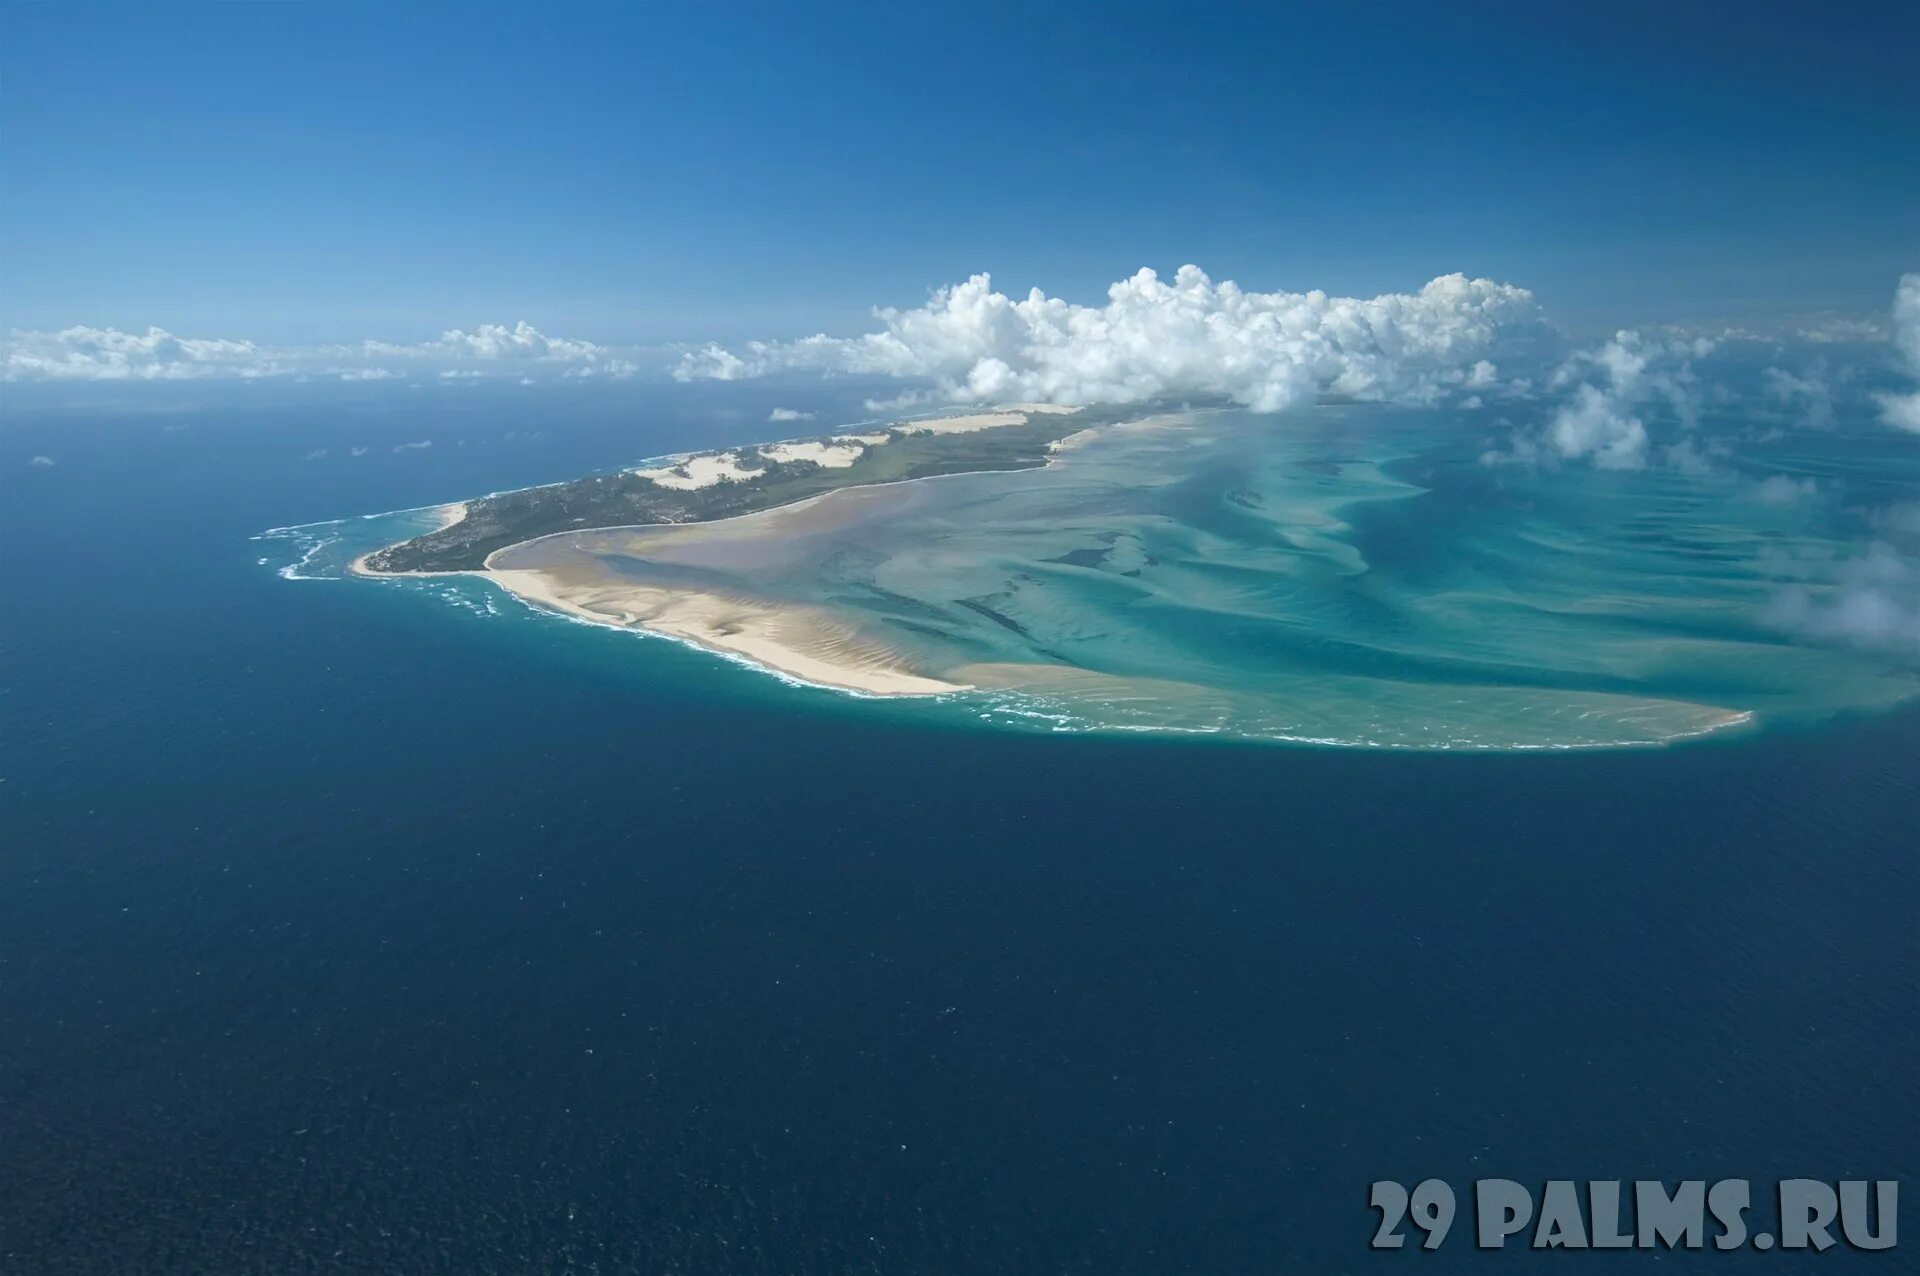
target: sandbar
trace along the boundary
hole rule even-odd
[[[876,696],[921,696],[945,694],[970,688],[911,673],[885,647],[866,641],[822,609],[766,603],[705,592],[646,586],[586,566],[548,569],[501,568],[490,565],[481,573],[523,600],[593,623],[646,631],[678,639],[721,654],[738,657],[801,682]]]

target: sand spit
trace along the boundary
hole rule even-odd
[[[654,588],[588,570],[544,570],[488,567],[483,574],[522,599],[592,623],[650,631],[744,660],[805,683],[878,696],[920,696],[950,693],[968,688],[915,674],[901,667],[893,653],[860,638],[851,628],[815,608],[781,605],[702,592]]]

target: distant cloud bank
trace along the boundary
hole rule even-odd
[[[1323,293],[1247,292],[1230,281],[1217,284],[1196,266],[1184,266],[1169,283],[1146,268],[1109,288],[1105,306],[1082,306],[1033,290],[1021,301],[995,291],[985,273],[939,291],[921,308],[876,310],[883,330],[845,339],[819,335],[789,342],[752,342],[733,350],[713,344],[684,355],[673,375],[682,380],[734,380],[800,370],[878,375],[930,381],[948,399],[1069,403],[1134,402],[1163,397],[1218,395],[1261,411],[1278,410],[1321,393],[1366,400],[1433,402],[1455,387],[1490,384],[1498,372],[1489,360],[1504,333],[1540,323],[1531,292],[1521,288],[1457,274],[1437,278],[1417,292],[1362,299],[1330,297]]]
[[[1525,288],[1461,274],[1441,275],[1416,291],[1363,298],[1246,290],[1189,264],[1167,279],[1146,268],[1109,286],[1103,305],[1081,305],[1034,290],[1017,299],[997,291],[986,273],[938,290],[920,307],[877,309],[874,332],[649,351],[545,333],[528,322],[447,329],[431,340],[292,346],[84,326],[9,333],[1,376],[10,381],[126,382],[200,380],[395,381],[452,387],[489,380],[523,385],[650,375],[688,381],[730,381],[797,373],[877,375],[902,382],[901,394],[869,401],[875,411],[935,402],[1024,401],[1076,404],[1218,397],[1265,412],[1322,397],[1488,409],[1532,407],[1515,424],[1490,410],[1500,433],[1481,458],[1489,465],[1589,464],[1604,469],[1701,468],[1709,463],[1692,436],[1702,403],[1725,391],[1705,383],[1693,366],[1719,345],[1751,351],[1753,343],[1841,350],[1848,343],[1892,341],[1899,371],[1920,382],[1920,273],[1901,278],[1890,319],[1822,315],[1814,325],[1771,335],[1729,326],[1705,336],[1621,331],[1602,343],[1568,353]],[[1832,429],[1838,393],[1858,367],[1830,368],[1824,354],[1765,368],[1756,400],[1778,424]],[[1896,384],[1888,391],[1852,395],[1889,426],[1920,433],[1920,390]],[[806,408],[775,407],[767,418],[779,424],[811,420]]]
[[[523,321],[514,326],[482,325],[472,331],[451,328],[434,340],[413,344],[368,340],[359,343],[302,347],[269,347],[245,340],[181,337],[155,326],[143,334],[80,325],[53,332],[15,330],[9,335],[5,363],[5,379],[57,381],[173,381],[203,379],[302,378],[355,382],[426,376],[452,380],[499,375],[525,376],[530,368],[557,377],[607,376],[622,379],[639,371],[636,363],[592,342],[549,336]]]

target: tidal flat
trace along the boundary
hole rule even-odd
[[[1329,407],[1281,419],[1230,410],[1162,414],[1078,433],[1044,467],[840,489],[787,506],[709,522],[562,533],[494,551],[486,575],[528,601],[584,619],[665,634],[805,683],[868,694],[942,697],[985,720],[1050,730],[1152,732],[1394,748],[1515,750],[1650,745],[1745,728],[1759,719],[1805,719],[1893,705],[1920,692],[1913,668],[1872,650],[1809,641],[1783,618],[1782,598],[1836,591],[1855,530],[1845,509],[1784,509],[1747,476],[1728,473],[1528,472],[1479,464],[1458,413]]]

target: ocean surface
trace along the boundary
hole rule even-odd
[[[355,391],[260,387],[254,399],[184,387],[34,398],[9,386],[0,460],[0,1272],[1280,1272],[1536,1270],[1524,1252],[1478,1253],[1463,1223],[1436,1254],[1372,1253],[1374,1179],[1905,1178],[1920,1170],[1919,712],[1886,693],[1912,666],[1708,610],[1796,579],[1742,555],[1768,535],[1805,537],[1813,563],[1903,489],[1879,457],[1776,454],[1848,494],[1811,517],[1762,501],[1708,530],[1677,479],[1591,475],[1433,481],[1412,462],[1352,453],[1328,482],[1417,485],[1439,497],[1383,498],[1336,539],[1382,560],[1386,601],[1446,594],[1481,610],[1408,632],[1438,684],[1486,619],[1529,632],[1522,590],[1481,597],[1518,570],[1513,540],[1550,524],[1615,523],[1631,501],[1646,562],[1713,563],[1683,592],[1698,624],[1680,641],[1672,601],[1642,619],[1641,664],[1611,662],[1608,690],[1664,679],[1701,704],[1760,704],[1756,722],[1663,748],[1524,752],[1332,748],[1061,724],[942,703],[884,703],[789,684],[684,647],[539,615],[478,583],[287,580],[312,543],[256,536],[764,437],[773,390]],[[1580,552],[1575,588],[1610,602],[1574,653],[1536,636],[1527,662],[1579,691],[1625,631],[1618,546]],[[1805,1270],[1809,1258],[1749,1253],[1593,1258],[1607,1270]],[[1328,636],[1387,619],[1316,611],[1287,637],[1333,663],[1361,658]],[[1443,540],[1394,522],[1423,501],[1439,526],[1476,501],[1508,511]],[[1341,598],[1338,545],[1309,544],[1298,597]],[[835,424],[859,419],[859,385],[818,404]],[[1821,1271],[1893,1266],[1841,1248],[1819,1256]],[[1693,646],[1733,634],[1749,658],[1717,662]],[[1188,581],[1187,604],[1218,603],[1219,577]]]

